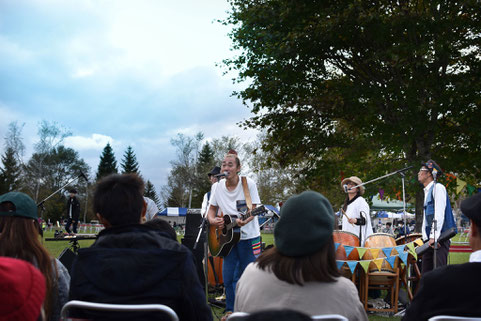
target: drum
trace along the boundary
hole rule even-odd
[[[382,248],[389,247],[396,247],[396,242],[394,238],[391,234],[383,233],[376,233],[371,235],[366,239],[365,244],[365,248],[378,248],[380,249],[379,253],[378,258],[385,258],[386,256],[382,250]],[[384,260],[381,269],[381,271],[387,272],[386,271],[394,273],[394,270],[387,261]],[[366,251],[362,259],[366,260],[370,260],[374,259],[370,251]],[[374,272],[378,271],[378,269],[374,262],[371,262],[369,266],[369,272]]]
[[[208,271],[208,281],[209,285],[214,286],[222,285],[223,283],[222,269],[223,265],[223,258],[221,257],[214,257],[210,255],[209,254]]]
[[[350,246],[359,247],[360,243],[359,238],[354,234],[349,232],[336,230],[333,233],[333,239],[335,243],[339,243],[342,245],[346,245]],[[343,246],[339,246],[336,252],[336,259],[345,261],[346,260],[359,260],[359,255],[357,250],[353,250],[347,258],[346,252]]]
[[[417,239],[422,238],[422,234],[420,233],[410,233],[412,234],[405,235],[400,237],[396,239],[396,243],[397,245],[401,245],[409,243]]]

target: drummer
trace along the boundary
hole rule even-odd
[[[342,212],[346,214],[342,214],[342,231],[353,233],[359,237],[361,246],[364,246],[365,241],[373,232],[370,215],[370,209],[368,204],[362,196],[364,194],[365,190],[364,186],[354,187],[363,183],[358,177],[353,176],[342,180],[341,186],[346,194],[346,198],[343,205],[341,213]]]

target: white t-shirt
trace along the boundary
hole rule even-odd
[[[205,193],[204,195],[202,204],[201,209],[201,214],[204,218],[208,210],[210,203],[208,197],[208,193]],[[214,182],[216,183],[212,184],[210,193],[212,197],[218,184],[218,182]]]
[[[218,182],[217,187],[212,189],[211,195],[209,203],[214,206],[218,206],[224,215],[233,215],[238,216],[237,201],[243,201],[245,204],[245,198],[243,190],[241,177],[236,187],[233,191],[229,191],[226,186],[226,181],[225,179]],[[260,229],[257,215],[253,220],[247,224],[241,227],[241,240],[251,239],[260,236]],[[260,205],[260,200],[257,189],[256,183],[248,177],[246,177],[252,203],[253,204]]]
[[[362,233],[362,240],[359,241],[362,247],[367,237],[374,233],[373,232],[370,216],[370,212],[369,205],[363,197],[360,196],[347,206],[346,215],[350,218],[360,218],[360,211],[364,212],[363,216],[366,220],[366,225],[358,225],[349,223],[346,217],[343,214],[342,221],[342,231],[346,231],[354,234],[359,237],[360,231],[361,229]]]
[[[153,219],[155,216],[159,211],[159,210],[155,202],[151,199],[150,198],[144,197],[145,203],[146,201],[147,207],[145,217],[146,221]]]

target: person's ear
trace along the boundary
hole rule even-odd
[[[111,226],[110,222],[101,215],[98,213],[96,213],[96,215],[100,223],[106,227],[106,228]]]
[[[474,220],[470,220],[470,229],[471,237],[475,238],[479,237],[479,233],[480,233],[478,226],[472,221]]]

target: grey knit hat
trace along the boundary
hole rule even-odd
[[[280,211],[280,218],[275,227],[274,232],[275,245],[277,249],[282,255],[295,257],[310,255],[320,250],[325,243],[332,237],[334,226],[334,214],[331,203],[321,194],[313,191],[306,191],[300,194],[292,196],[285,202]]]

